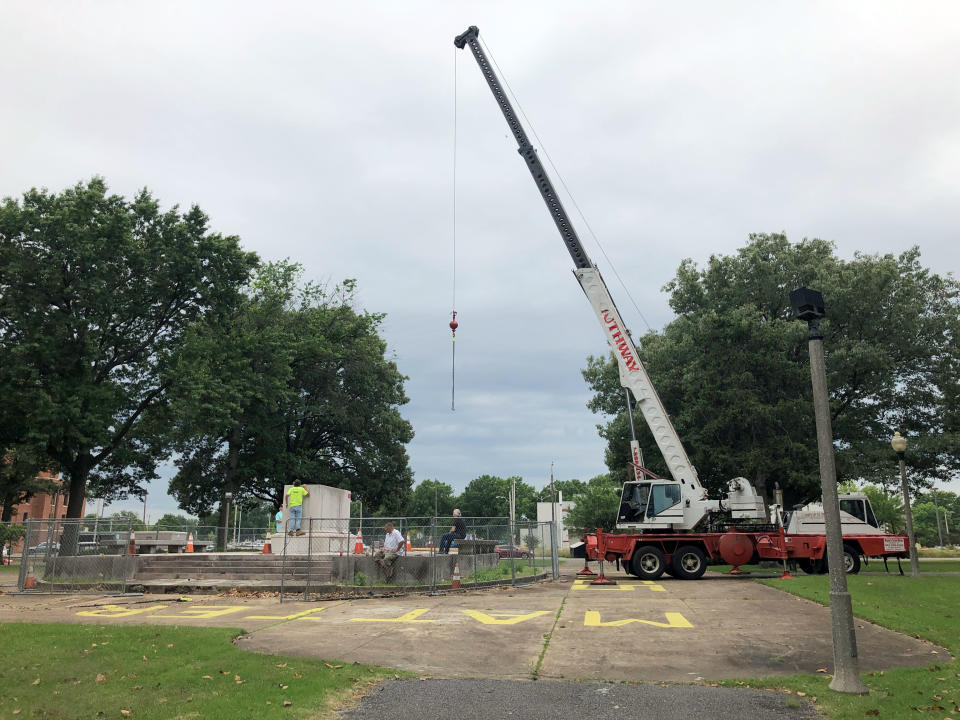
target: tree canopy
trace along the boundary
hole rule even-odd
[[[143,483],[156,477],[157,463],[168,455],[168,440],[156,416],[167,400],[168,370],[189,328],[203,318],[225,312],[256,263],[256,255],[242,250],[236,237],[210,232],[207,216],[195,205],[182,214],[177,207],[162,212],[158,201],[145,189],[131,200],[108,194],[104,180],[96,178],[58,193],[32,189],[20,201],[7,197],[0,205],[0,386],[5,401],[0,416],[0,440],[28,445],[60,467],[69,481],[68,517],[79,518],[89,483],[116,498],[142,491]]]
[[[916,247],[898,256],[857,254],[850,261],[836,257],[832,243],[815,239],[791,244],[783,234],[760,234],[733,256],[712,256],[703,270],[687,259],[665,288],[677,317],[661,331],[644,335],[639,352],[705,486],[717,490],[731,477],[745,476],[767,496],[778,481],[790,503],[820,495],[805,323],[793,319],[788,292],[803,285],[823,291],[828,317],[820,324],[824,334],[838,472],[841,479],[888,480],[896,468],[888,440],[896,428],[911,439],[907,460],[919,485],[956,476],[960,470],[958,406],[960,375],[960,301],[956,279],[937,275],[921,265]],[[606,463],[623,480],[627,473],[629,426],[613,357],[590,357],[583,376],[595,393],[589,407],[609,419],[598,428],[607,442]],[[637,433],[648,465],[661,475],[667,472],[649,432],[640,422]]]
[[[353,490],[373,512],[379,507],[394,513],[404,505],[413,479],[404,445],[414,436],[411,425],[400,415],[399,407],[408,401],[402,389],[405,378],[386,354],[386,345],[377,332],[383,316],[354,308],[355,282],[348,280],[331,289],[300,283],[301,267],[287,262],[263,265],[230,316],[197,326],[188,339],[181,363],[172,370],[171,379],[179,441],[178,472],[169,486],[181,507],[200,516],[208,513],[229,492],[247,508],[264,501],[276,508],[283,503],[283,486],[297,479]]]

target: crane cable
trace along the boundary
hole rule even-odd
[[[458,325],[456,307],[456,236],[457,222],[456,218],[457,202],[457,54],[457,48],[454,46],[453,65],[453,138],[452,219],[452,318],[449,324],[452,335],[451,411],[455,411],[455,335]]]
[[[572,193],[566,184],[561,173],[552,160],[545,145],[539,137],[533,125],[527,116],[502,70],[496,61],[495,57],[486,41],[478,36],[477,41],[481,43],[517,107],[527,126],[530,130],[544,154],[549,164],[576,210],[580,218],[632,304],[637,313],[649,331],[653,330],[623,280],[612,261],[607,254],[598,237],[590,225]]]

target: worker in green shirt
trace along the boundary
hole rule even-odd
[[[288,490],[285,496],[285,504],[289,509],[288,534],[299,536],[305,534],[300,530],[302,514],[302,506],[304,498],[309,496],[309,491],[302,487],[302,483],[299,478],[295,478],[293,482],[293,486]]]

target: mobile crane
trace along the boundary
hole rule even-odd
[[[630,391],[653,436],[672,478],[660,478],[646,472],[647,477],[624,483],[617,524],[619,530],[634,530],[637,534],[587,535],[585,551],[596,559],[623,562],[633,574],[645,579],[656,579],[665,571],[682,579],[696,579],[704,574],[709,560],[720,558],[736,567],[757,558],[823,561],[826,539],[821,535],[786,536],[782,526],[777,529],[757,523],[768,520],[763,501],[747,479],[740,477],[729,480],[723,500],[709,498],[654,387],[601,274],[588,255],[536,151],[528,137],[479,40],[479,28],[472,26],[453,40],[458,49],[469,47],[514,137],[523,158],[574,263],[575,276],[594,311],[617,360],[621,384]],[[734,526],[724,532],[711,531],[711,519],[721,513],[731,520],[747,522],[746,532]],[[897,554],[906,553],[905,537],[895,536]]]

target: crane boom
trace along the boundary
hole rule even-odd
[[[479,30],[475,25],[454,39],[459,50],[469,46],[495,98],[518,145],[518,152],[523,157],[532,176],[576,266],[574,273],[596,314],[617,359],[621,383],[631,391],[667,465],[685,500],[692,501],[694,506],[701,506],[705,495],[696,472],[670,419],[644,367],[600,272],[589,258],[549,177],[516,114],[487,56],[479,42]],[[659,525],[695,525],[703,515],[694,508],[692,513],[677,508],[672,517],[662,518]]]

